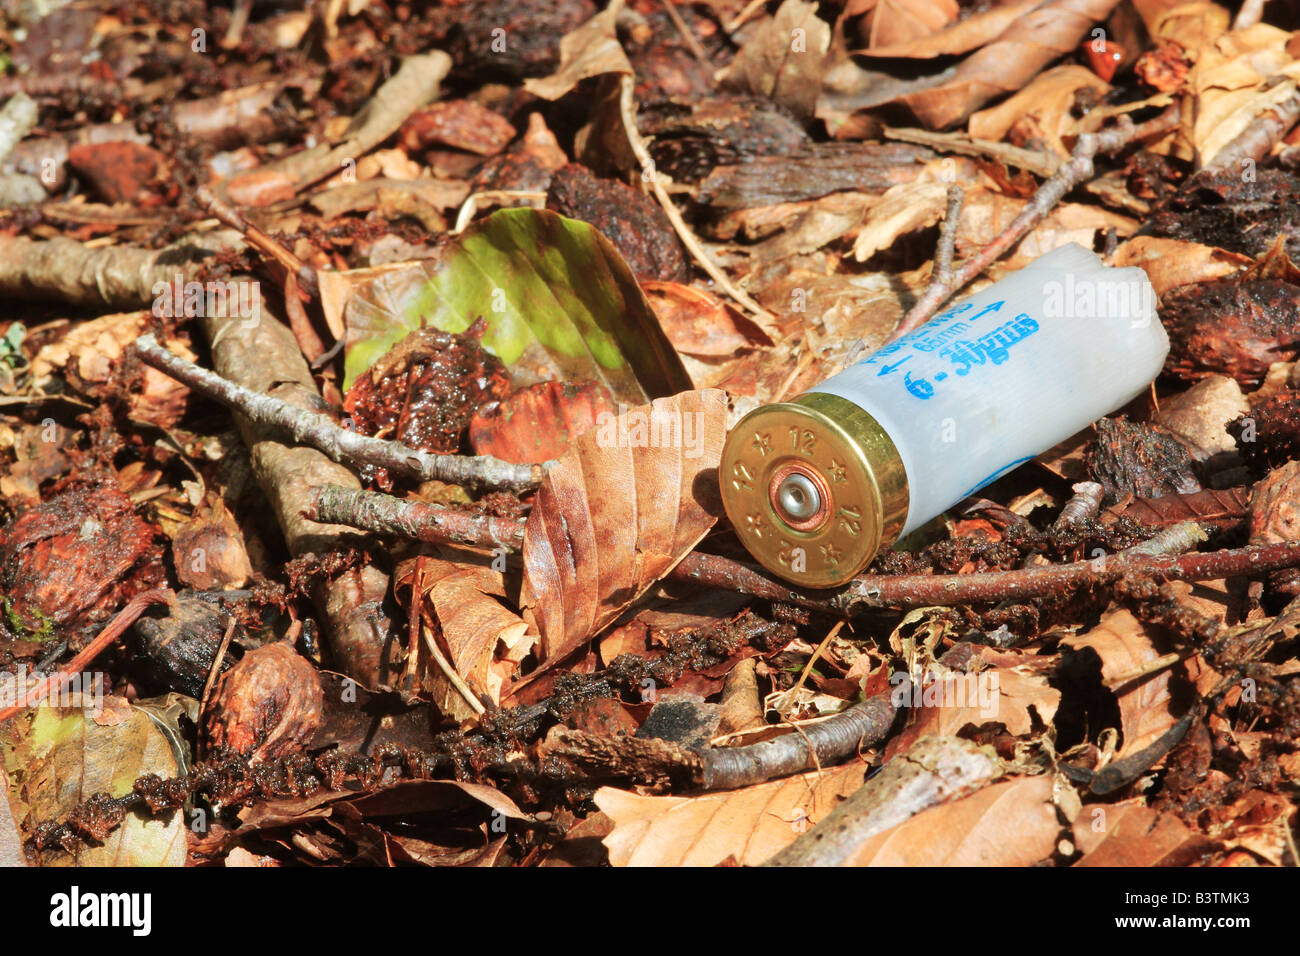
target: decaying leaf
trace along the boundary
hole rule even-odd
[[[724,392],[703,389],[628,410],[579,437],[575,448],[548,474],[527,521],[524,545],[524,580],[521,603],[541,634],[540,659],[550,662],[562,657],[600,630],[676,564],[704,535],[719,517],[715,474],[726,429],[727,407]]]
[[[972,654],[988,663],[987,669],[955,672],[927,673],[924,680],[907,689],[907,703],[912,704],[912,719],[907,729],[889,743],[887,754],[906,752],[913,742],[926,735],[956,735],[969,725],[979,726],[998,722],[1016,736],[1028,735],[1051,724],[1061,700],[1061,692],[1049,684],[1050,658],[980,647]]]
[[[927,58],[964,53],[978,48],[1000,36],[1022,16],[1041,4],[1041,0],[1011,0],[970,14],[940,31],[906,41],[886,44],[855,52],[879,58]]]
[[[968,57],[958,66],[954,75],[931,87],[901,96],[898,101],[908,106],[922,123],[932,129],[943,129],[961,121],[977,108],[999,94],[1013,92],[1021,88],[1047,64],[1075,47],[1095,23],[1104,20],[1118,0],[1051,0],[1013,20],[998,37]]]
[[[29,838],[36,824],[66,819],[72,809],[96,793],[105,792],[116,798],[131,792],[135,779],[148,773],[164,778],[177,776],[179,766],[171,742],[146,712],[135,708],[127,721],[102,727],[92,719],[93,709],[41,707],[0,730],[0,745],[9,777],[11,805],[18,810],[19,823]],[[71,853],[46,850],[42,866],[183,866],[185,861],[187,828],[181,812],[157,817],[137,813],[128,815],[119,827]]]
[[[398,586],[414,584],[417,569],[424,569],[417,586],[431,606],[449,655],[450,664],[478,698],[485,698],[499,705],[503,686],[536,642],[536,636],[522,618],[502,604],[506,591],[503,573],[489,567],[490,556],[480,556],[480,561],[472,564],[463,553],[456,562],[434,558],[406,561],[395,577]],[[461,717],[474,716],[459,693],[437,667],[430,664],[424,681],[442,712]]]
[[[731,87],[770,98],[798,116],[810,118],[819,91],[825,56],[830,44],[831,32],[829,24],[817,16],[818,5],[797,0],[784,0],[772,19],[762,24],[741,48],[724,79]]]

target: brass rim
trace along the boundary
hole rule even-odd
[[[760,563],[785,580],[808,587],[830,587],[845,583],[866,566],[877,552],[897,539],[906,519],[908,496],[906,478],[897,448],[875,419],[852,402],[826,392],[810,392],[789,402],[763,406],[745,415],[732,431],[724,447],[720,469],[720,486],[725,509],[741,542]],[[809,477],[823,495],[822,510],[810,520],[795,522],[783,517],[773,503],[778,483],[795,470]]]

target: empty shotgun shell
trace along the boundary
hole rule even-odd
[[[724,506],[741,542],[762,565],[786,580],[811,588],[841,585],[867,566],[877,553],[979,489],[1139,395],[1157,375],[1168,351],[1168,339],[1156,315],[1154,293],[1142,269],[1111,269],[1085,248],[1071,243],[1037,259],[1027,267],[937,315],[934,319],[792,400],[757,408],[739,421],[728,436],[718,474]]]

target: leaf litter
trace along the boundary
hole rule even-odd
[[[971,9],[958,3],[523,2],[506,8],[475,0],[413,12],[380,2],[306,11],[226,11],[142,0],[88,19],[74,6],[6,11],[0,170],[0,479],[4,596],[0,611],[0,861],[47,865],[1294,865],[1300,665],[1297,661],[1295,270],[1297,63],[1284,21],[1237,22],[1216,6],[1070,0]],[[877,558],[858,581],[833,594],[805,592],[757,575],[721,513],[716,476],[727,428],[754,405],[790,398],[944,303],[1071,241],[1147,271],[1174,348],[1152,392],[992,485]],[[219,49],[191,50],[190,19],[224,33]],[[50,56],[55,35],[91,69]],[[81,674],[97,674],[102,695],[85,702]]]

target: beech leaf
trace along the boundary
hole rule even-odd
[[[574,381],[597,379],[620,401],[639,403],[689,387],[689,380],[629,268],[612,244],[591,225],[544,210],[504,209],[468,227],[434,259],[331,276],[330,312],[342,314],[346,327],[345,389],[407,335],[426,325],[451,334],[464,332],[481,319],[485,325],[481,344],[510,368],[517,387],[541,380]]]
[[[540,632],[540,661],[553,661],[569,653],[611,621],[675,566],[703,537],[721,514],[716,474],[727,423],[727,400],[722,390],[708,389],[680,394],[609,417],[579,437],[571,451],[546,475],[526,524],[523,551],[524,575],[521,604]]]
[[[608,787],[598,790],[593,801],[614,821],[614,830],[603,840],[613,866],[715,866],[730,857],[740,865],[758,865],[789,844],[863,784],[866,767],[855,760],[840,767],[699,797],[643,796]]]

